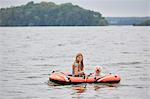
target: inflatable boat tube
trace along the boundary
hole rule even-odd
[[[121,77],[119,75],[115,74],[111,74],[111,73],[104,76],[98,76],[90,75],[87,77],[75,77],[70,74],[65,73],[61,72],[57,72],[53,71],[51,75],[49,76],[49,80],[58,84],[64,84],[62,85],[68,84],[72,84],[87,83],[119,83],[121,79]]]

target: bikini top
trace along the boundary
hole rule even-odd
[[[81,64],[75,63],[74,66],[77,66],[75,67],[80,66],[81,66]]]
[[[79,66],[82,66],[80,65],[82,64],[74,63],[74,66],[77,67],[78,67],[78,71],[81,71],[79,70]],[[73,73],[74,75],[74,70]]]

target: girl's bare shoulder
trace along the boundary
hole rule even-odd
[[[73,61],[72,66],[75,66],[75,62],[74,63]]]

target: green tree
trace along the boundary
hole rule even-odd
[[[52,2],[48,2],[34,3],[32,0],[30,3],[29,1],[26,5],[16,6],[18,7],[2,8],[0,10],[0,26],[99,26],[108,25],[108,22],[104,19],[106,18],[102,17],[100,13],[89,10],[84,9],[76,5],[72,5],[71,3],[66,3],[58,5]]]

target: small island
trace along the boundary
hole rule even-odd
[[[18,6],[14,7],[6,8],[1,8],[0,11],[0,26],[103,26],[108,25],[108,23],[106,19],[98,12],[93,11],[84,9],[78,6],[79,5],[74,5],[71,3],[67,3],[61,4],[59,5],[52,2],[47,2],[35,3],[32,1],[30,2],[29,2],[25,5]]]

